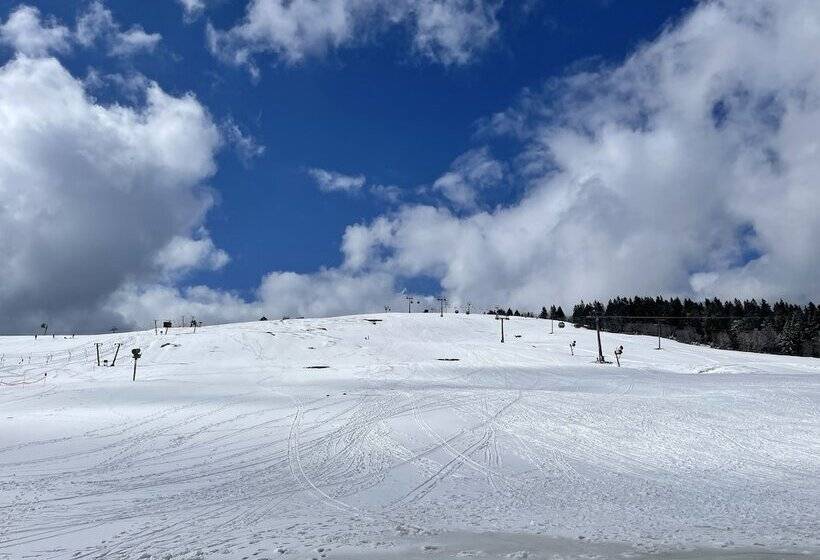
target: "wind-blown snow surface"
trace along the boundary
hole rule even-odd
[[[144,332],[94,336],[0,337],[0,558],[434,558],[471,555],[498,558],[604,557],[692,549],[713,558],[712,549],[819,554],[820,536],[820,360],[738,353],[665,342],[661,351],[652,337],[603,334],[605,352],[623,343],[622,367],[594,364],[595,333],[570,327],[549,334],[550,321],[514,318],[505,325],[507,343],[499,342],[499,322],[488,316],[384,314],[375,325],[358,316],[327,319],[275,321],[173,330],[167,335]],[[115,341],[124,343],[115,367],[96,367],[93,343],[102,342],[103,359],[112,359]],[[136,382],[131,382],[132,347],[142,348]],[[569,342],[577,339],[576,356],[570,356]]]

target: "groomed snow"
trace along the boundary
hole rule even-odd
[[[168,335],[141,332],[75,337],[0,337],[0,559],[37,558],[229,558],[530,558],[617,557],[657,552],[663,557],[716,557],[718,550],[762,557],[774,551],[814,556],[820,554],[820,360],[722,351],[664,341],[662,351],[653,337],[602,334],[608,359],[617,345],[623,345],[622,367],[594,364],[595,332],[569,326],[549,335],[550,321],[514,318],[505,324],[507,343],[499,342],[499,321],[483,315],[383,314],[323,319],[275,321],[172,330]],[[115,367],[96,367],[93,343],[101,342],[103,359],[112,359],[115,341],[124,343]],[[136,382],[131,382],[133,347],[142,348]]]

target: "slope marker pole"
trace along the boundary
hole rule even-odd
[[[504,321],[508,321],[509,319],[508,317],[500,316],[496,315],[496,320],[499,320],[501,323],[501,343],[505,343],[504,330]]]
[[[601,338],[600,333],[600,318],[596,314],[596,329],[598,349],[598,355],[597,362],[603,364],[605,362],[602,350]]]
[[[660,320],[658,320],[657,325],[658,345],[657,350],[661,350],[661,325]]]

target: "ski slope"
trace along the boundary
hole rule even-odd
[[[259,322],[188,329],[66,337],[0,337],[0,559],[126,558],[130,559],[263,558],[521,558],[634,557],[675,558],[814,556],[820,553],[820,360],[713,350],[664,340],[660,351],[655,338],[602,333],[605,354],[623,344],[622,367],[595,364],[595,332],[570,326],[550,334],[550,321],[514,318],[505,324],[506,343],[500,343],[499,321],[483,315],[382,314],[334,318]],[[124,344],[114,367],[97,367],[93,343],[101,343],[102,358],[111,360],[116,342]],[[134,383],[129,349],[143,349]]]

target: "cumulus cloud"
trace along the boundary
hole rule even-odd
[[[459,217],[443,207],[409,206],[368,225],[349,226],[343,244],[347,266],[352,270],[389,271],[397,277],[423,275],[437,278],[451,298],[535,307],[547,302],[637,293],[661,293],[702,296],[818,298],[820,251],[820,192],[815,179],[820,171],[820,70],[805,54],[820,49],[820,13],[815,2],[723,2],[702,3],[686,18],[615,67],[573,75],[547,85],[542,95],[527,95],[520,106],[490,121],[526,141],[518,165],[529,180],[524,198],[509,206]],[[459,206],[469,203],[481,184],[451,173],[439,188]],[[440,239],[448,239],[447,251],[440,248]]]
[[[226,258],[200,229],[214,198],[202,184],[216,171],[214,156],[220,145],[219,131],[206,110],[192,95],[170,96],[154,83],[146,85],[140,106],[100,105],[87,95],[82,81],[72,76],[56,59],[18,56],[0,68],[0,200],[0,261],[5,265],[0,291],[1,328],[14,330],[47,318],[59,318],[65,324],[89,325],[103,315],[107,323],[113,313],[104,306],[107,297],[127,282],[148,282],[187,267],[202,266],[218,269]]]
[[[451,302],[538,308],[544,304],[635,293],[704,296],[817,299],[820,256],[820,191],[815,184],[820,172],[820,70],[805,53],[820,49],[820,12],[812,1],[777,3],[740,0],[704,3],[618,65],[571,75],[548,83],[541,92],[525,92],[519,105],[487,121],[488,127],[523,142],[514,175],[527,181],[520,200],[491,210],[480,210],[484,175],[465,172],[473,167],[457,160],[445,175],[458,174],[437,187],[443,194],[450,187],[450,206],[407,205],[370,222],[348,226],[342,241],[343,265],[313,274],[274,273],[269,279],[277,289],[260,292],[255,302],[290,300],[292,314],[319,314],[377,309],[379,298],[389,301],[406,278],[424,277],[438,280]],[[465,214],[463,200],[479,206]],[[350,297],[335,299],[337,286]],[[327,301],[346,302],[334,308]]]
[[[263,278],[253,298],[249,301],[234,293],[205,286],[175,287],[164,284],[126,284],[108,299],[105,307],[121,318],[130,318],[143,327],[150,324],[153,318],[177,317],[183,315],[193,316],[209,324],[242,320],[255,320],[264,315],[271,318],[287,316],[331,316],[349,313],[382,311],[386,305],[399,309],[401,297],[394,289],[394,280],[391,274],[379,273],[351,274],[335,269],[325,269],[311,274],[300,274],[292,272],[271,272]]]
[[[309,175],[315,180],[319,188],[323,192],[344,192],[348,193],[357,192],[365,185],[366,179],[364,175],[359,175],[353,176],[317,168],[312,168],[308,170]]]
[[[75,33],[77,41],[82,45],[88,47],[99,41],[103,42],[112,56],[130,56],[140,52],[151,52],[161,40],[161,35],[157,33],[147,33],[140,26],[135,25],[123,32],[111,13],[99,0],[89,3],[87,10],[80,15],[78,19]]]
[[[218,270],[227,264],[230,260],[228,254],[215,246],[205,230],[201,230],[199,239],[181,236],[175,236],[161,249],[155,254],[154,263],[166,274],[173,275],[186,272],[195,269],[201,269]]]
[[[25,5],[21,5],[10,14],[6,22],[0,25],[0,43],[12,47],[15,51],[32,56],[42,56],[52,52],[65,52],[70,49],[71,39],[71,33],[69,29],[50,18],[43,21],[40,12],[37,8]]]
[[[498,31],[497,13],[501,2],[487,0],[251,0],[244,19],[234,27],[224,31],[208,26],[208,39],[212,52],[228,62],[248,67],[254,74],[258,74],[254,58],[257,54],[270,52],[287,63],[297,63],[310,56],[318,56],[329,50],[357,44],[381,30],[392,25],[403,25],[411,30],[414,50],[427,59],[447,65],[468,63],[495,38]]]
[[[43,19],[40,12],[36,7],[21,5],[11,12],[7,21],[0,26],[0,43],[9,46],[16,52],[30,56],[42,56],[69,52],[76,43],[87,48],[99,42],[103,43],[111,56],[125,57],[141,52],[152,52],[161,40],[161,35],[157,33],[148,33],[136,24],[124,32],[109,10],[98,0],[94,0],[77,18],[76,29],[72,31],[51,17]]]
[[[153,84],[147,86],[145,107],[100,106],[84,95],[83,86],[54,60],[19,57],[0,69],[0,234],[0,259],[9,271],[0,287],[2,316],[37,321],[54,308],[68,321],[89,308],[137,325],[166,314],[193,314],[209,322],[269,315],[323,315],[377,310],[398,303],[405,280],[420,277],[436,279],[452,302],[529,307],[626,293],[817,299],[820,256],[820,191],[815,180],[820,174],[820,70],[808,54],[820,49],[820,11],[814,1],[729,0],[701,3],[683,19],[617,65],[569,75],[523,96],[520,104],[488,120],[487,128],[511,135],[521,143],[521,152],[511,165],[524,194],[512,203],[487,210],[481,202],[488,188],[506,180],[505,166],[480,149],[452,166],[435,189],[445,195],[446,205],[407,204],[370,222],[350,225],[341,239],[342,265],[312,273],[273,272],[263,278],[251,299],[209,287],[169,285],[168,278],[188,267],[218,268],[224,263],[202,227],[212,197],[199,185],[211,175],[220,134],[202,106],[191,96],[172,97]],[[366,189],[365,177],[348,176],[347,190]],[[313,170],[333,186],[334,172]]]

